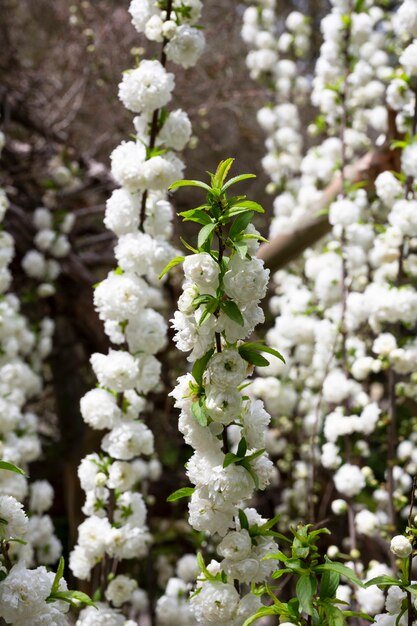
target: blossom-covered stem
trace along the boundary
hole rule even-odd
[[[159,130],[160,130],[159,125],[160,109],[158,108],[153,113],[152,117],[149,144],[149,149],[152,150],[155,146]],[[148,189],[145,189],[142,196],[139,226],[139,230],[143,231],[144,224],[146,216],[146,205],[148,197]],[[167,37],[163,37],[160,60],[162,67],[166,67],[167,58],[165,48],[169,40]],[[172,0],[168,0],[166,10],[166,21],[170,20],[172,8]]]
[[[396,409],[396,375],[391,366],[388,371],[388,405],[389,417],[388,436],[387,471],[387,477],[388,505],[389,519],[391,530],[395,533],[396,523],[396,514],[394,502],[394,496],[395,484],[394,480],[393,469],[395,462],[397,442],[396,427],[397,410]]]
[[[178,331],[174,338],[181,350],[192,351],[188,361],[195,362],[190,373],[179,378],[177,387],[172,392],[181,411],[179,427],[186,440],[195,450],[187,465],[187,475],[194,486],[189,507],[189,521],[192,526],[219,541],[217,551],[224,559],[205,565],[201,556],[199,563],[202,573],[197,582],[197,589],[191,600],[191,606],[198,624],[220,623],[224,626],[239,626],[261,603],[252,591],[240,597],[241,584],[250,585],[267,580],[270,565],[263,558],[269,548],[277,549],[272,534],[267,531],[275,523],[261,520],[255,510],[246,508],[246,500],[257,489],[265,489],[270,479],[272,464],[265,453],[265,438],[269,415],[264,411],[262,403],[242,393],[242,386],[254,365],[267,365],[269,361],[260,355],[266,347],[258,341],[244,342],[264,314],[258,304],[266,292],[268,273],[255,255],[260,237],[250,224],[254,211],[262,212],[260,205],[240,197],[228,197],[226,192],[231,185],[251,176],[243,175],[224,182],[234,159],[227,159],[219,164],[215,174],[211,174],[211,186],[193,181],[181,181],[172,187],[186,185],[199,186],[208,191],[204,214],[199,208],[180,214],[203,225],[198,237],[198,249],[189,257],[178,257],[184,264],[185,284],[172,325]],[[267,347],[266,352],[283,359],[278,352]],[[217,248],[212,246],[215,235],[218,239]],[[250,532],[255,523],[259,533]]]

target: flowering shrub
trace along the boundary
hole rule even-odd
[[[150,480],[158,480],[162,468],[154,453],[154,436],[141,417],[148,411],[146,396],[160,385],[161,364],[155,356],[166,344],[166,323],[159,310],[165,308],[157,277],[174,251],[168,240],[171,234],[172,209],[166,197],[167,187],[181,176],[184,165],[175,152],[184,148],[191,136],[191,125],[186,113],[180,109],[168,111],[174,85],[174,75],[165,69],[167,59],[186,67],[196,64],[204,46],[204,36],[193,26],[200,16],[201,3],[161,3],[158,7],[149,2],[133,0],[129,9],[134,27],[153,41],[161,42],[161,60],[141,60],[135,69],[126,71],[119,86],[119,98],[127,109],[137,114],[134,120],[135,139],[121,144],[111,153],[111,172],[120,187],[114,191],[107,203],[104,223],[118,237],[114,252],[119,266],[95,287],[94,304],[110,340],[118,349],[111,348],[107,354],[96,353],[91,356],[91,364],[99,384],[81,399],[81,413],[86,423],[94,429],[108,431],[101,440],[102,452],[86,455],[79,468],[79,477],[87,498],[82,512],[88,517],[79,527],[78,542],[70,557],[70,565],[75,577],[89,581],[93,570],[99,573],[94,597],[102,601],[98,610],[106,624],[129,624],[121,612],[137,614],[147,609],[147,596],[132,576],[117,574],[119,561],[145,558],[152,540],[146,521],[147,513],[145,499],[139,491]],[[96,614],[88,607],[81,613],[77,626],[87,626]]]

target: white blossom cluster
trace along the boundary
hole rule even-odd
[[[312,509],[325,516],[313,484],[318,475],[332,477],[331,512],[348,517],[349,535],[335,552],[360,555],[359,549],[373,539],[384,547],[386,560],[393,564],[388,542],[397,522],[408,515],[409,496],[416,467],[416,439],[412,430],[416,413],[406,408],[417,399],[415,375],[416,357],[415,329],[417,324],[415,192],[417,153],[413,123],[416,100],[413,88],[416,2],[407,0],[386,13],[378,4],[367,0],[356,13],[353,3],[333,0],[331,12],[322,20],[323,43],[314,74],[312,100],[321,113],[310,129],[326,131],[320,143],[307,151],[297,171],[274,201],[275,218],[271,227],[271,237],[293,229],[312,216],[324,188],[345,169],[345,186],[329,206],[328,217],[333,231],[300,259],[274,275],[276,290],[270,307],[277,320],[267,335],[268,344],[283,351],[287,365],[275,362],[263,370],[248,392],[263,399],[274,420],[267,438],[268,451],[276,457],[282,483],[282,499],[277,509],[282,528],[298,519],[311,521]],[[350,184],[348,167],[367,151],[387,141],[388,125],[387,104],[395,113],[396,130],[407,137],[401,147],[401,173],[382,172],[375,181],[375,192]],[[399,608],[384,614],[384,594],[374,586],[354,592],[360,609],[377,617],[377,624],[394,624]],[[353,565],[364,579],[393,572],[381,563],[382,572],[362,573],[360,560]],[[381,462],[389,468],[381,473]]]
[[[117,237],[115,255],[118,265],[94,290],[94,306],[114,347],[106,354],[94,353],[90,362],[98,382],[98,387],[87,392],[80,402],[83,420],[93,429],[104,431],[100,453],[89,454],[82,460],[78,473],[86,498],[83,511],[87,518],[79,527],[77,544],[70,557],[70,566],[75,576],[82,580],[90,579],[93,568],[101,572],[99,613],[88,606],[80,615],[77,626],[101,623],[130,626],[124,614],[136,615],[147,608],[146,594],[132,577],[123,574],[112,578],[120,561],[146,557],[152,540],[146,522],[146,502],[139,490],[160,476],[161,466],[154,454],[154,436],[141,417],[151,408],[145,396],[158,389],[162,367],[155,355],[165,347],[167,328],[161,310],[164,304],[158,276],[176,252],[168,242],[172,232],[172,208],[167,199],[167,187],[182,176],[184,165],[175,152],[184,148],[191,137],[191,124],[186,113],[180,109],[168,111],[166,107],[170,102],[175,83],[173,74],[164,68],[167,59],[188,68],[196,63],[204,47],[204,37],[195,25],[201,14],[202,3],[198,0],[164,4],[141,0],[132,0],[129,9],[135,29],[151,40],[161,43],[161,60],[141,60],[136,68],[125,72],[119,87],[119,97],[125,107],[134,113],[135,140],[123,141],[111,154],[111,173],[119,185],[107,202],[104,223]]]
[[[47,542],[45,535],[54,533],[49,516],[44,516],[43,528],[33,521],[37,514],[28,518],[21,503],[12,496],[0,495],[0,569],[2,573],[0,584],[0,615],[9,625],[20,626],[30,623],[39,626],[65,626],[69,623],[66,615],[70,605],[62,601],[48,601],[56,574],[46,569],[43,565],[29,570],[31,558],[30,550],[36,546],[36,531],[41,546],[45,546]],[[35,511],[41,513],[50,506],[52,494],[49,486],[32,483],[31,506],[35,506]],[[11,561],[14,552],[10,549],[16,541],[26,541],[28,548],[14,566]],[[47,554],[44,563],[50,564],[56,562],[61,550],[61,545],[57,554]],[[67,591],[66,581],[61,577],[57,591]]]
[[[62,544],[55,535],[51,517],[45,512],[51,508],[53,497],[53,487],[45,480],[34,481],[29,485],[26,475],[12,471],[1,470],[0,476],[0,567],[2,574],[0,584],[0,615],[6,622],[17,626],[25,624],[66,625],[68,621],[65,614],[70,606],[63,602],[46,603],[55,574],[48,572],[44,565],[52,565],[58,561],[62,551]],[[11,275],[8,267],[14,255],[14,240],[4,229],[3,221],[9,204],[5,191],[0,188],[0,242],[1,249],[0,358],[0,459],[26,469],[30,463],[39,459],[41,452],[38,418],[27,406],[42,392],[42,363],[50,352],[52,344],[53,324],[50,319],[43,319],[38,333],[31,329],[28,321],[21,311],[19,298],[10,291]],[[23,503],[26,499],[30,517],[25,514]],[[4,134],[0,132],[0,148],[5,144]],[[60,581],[60,590],[66,590],[65,580]]]
[[[39,432],[39,418],[30,408],[30,403],[38,399],[41,395],[43,384],[43,362],[51,352],[54,324],[50,318],[44,318],[36,331],[31,328],[29,321],[20,310],[20,302],[17,296],[10,291],[11,275],[8,266],[14,255],[14,242],[10,234],[4,230],[2,223],[9,204],[6,194],[1,188],[0,193],[1,208],[0,213],[0,273],[3,278],[0,288],[1,295],[0,312],[0,458],[27,470],[30,463],[39,459],[42,453]],[[0,499],[14,498],[21,504],[29,497],[28,508],[31,515],[26,534],[26,545],[15,543],[10,544],[10,554],[13,561],[21,559],[31,568],[35,563],[49,565],[54,564],[60,557],[62,549],[61,543],[55,535],[51,517],[45,512],[51,508],[53,500],[53,489],[46,480],[35,481],[30,484],[24,475],[2,471],[0,475]]]
[[[49,297],[55,293],[54,283],[60,274],[60,260],[69,254],[71,247],[68,236],[74,225],[75,217],[73,213],[66,213],[63,217],[53,212],[47,207],[39,207],[33,213],[33,224],[36,230],[34,240],[35,248],[27,251],[22,260],[22,267],[26,275],[38,283],[36,291],[39,297]]]
[[[270,419],[259,400],[252,401],[241,389],[251,368],[239,352],[239,346],[264,317],[258,303],[265,296],[269,273],[254,255],[258,246],[256,240],[251,240],[249,258],[234,254],[229,258],[226,272],[220,281],[220,265],[208,251],[187,256],[184,262],[185,283],[173,321],[177,346],[181,351],[192,351],[188,358],[191,362],[204,357],[204,370],[198,380],[191,373],[181,376],[173,393],[176,407],[180,408],[179,429],[194,452],[187,464],[187,476],[195,487],[189,506],[189,523],[196,530],[205,532],[219,542],[217,551],[222,560],[212,560],[197,582],[196,592],[190,599],[191,611],[198,624],[222,624],[226,626],[239,626],[261,606],[260,598],[249,592],[240,597],[234,583],[250,584],[265,581],[275,567],[263,559],[266,554],[277,549],[276,541],[266,533],[250,533],[254,528],[263,526],[267,521],[245,504],[253,495],[256,487],[265,490],[274,474],[272,464],[264,450],[267,427]],[[220,287],[226,299],[238,306],[243,319],[241,325],[226,315],[222,309],[199,324],[204,309],[203,305],[194,304],[196,297],[217,294]],[[231,463],[229,454],[236,455]]]
[[[283,190],[287,180],[293,178],[300,169],[302,155],[303,139],[301,135],[301,123],[298,107],[304,104],[309,90],[308,80],[300,71],[299,61],[308,53],[311,33],[311,28],[307,17],[295,10],[286,16],[284,32],[279,32],[277,25],[276,4],[275,0],[263,0],[257,5],[250,5],[243,14],[242,38],[251,49],[247,56],[246,62],[252,78],[266,85],[271,90],[271,101],[257,112],[258,123],[267,135],[265,145],[268,152],[262,160],[263,168],[271,179],[268,189],[272,194],[278,189]]]

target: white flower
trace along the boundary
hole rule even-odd
[[[120,267],[127,272],[135,272],[140,275],[146,274],[152,262],[154,254],[154,240],[147,234],[139,232],[135,232],[121,236],[115,249],[115,255]]]
[[[233,561],[239,561],[249,556],[252,548],[252,541],[247,529],[241,529],[243,530],[229,532],[222,540],[217,549],[220,555]]]
[[[176,567],[176,571],[179,577],[186,582],[194,582],[198,575],[200,571],[196,556],[193,554],[184,554],[178,561]]]
[[[226,425],[237,419],[241,411],[242,403],[242,397],[239,392],[235,391],[229,389],[225,391],[215,387],[209,389],[207,395],[205,404],[208,415],[215,421]]]
[[[111,526],[107,518],[101,518],[95,515],[93,515],[82,522],[78,528],[78,543],[86,552],[89,557],[98,561],[103,557],[105,552],[107,539],[111,530]]]
[[[119,85],[119,98],[128,109],[136,113],[151,112],[166,105],[171,98],[171,93],[174,87],[174,75],[166,71],[159,61],[153,60],[143,60],[137,68],[124,73],[122,81]]]
[[[140,197],[138,194],[133,194],[123,188],[114,190],[111,196],[106,203],[106,210],[104,220],[105,227],[111,230],[119,237],[130,232],[136,231],[139,225]]]
[[[190,601],[192,610],[198,622],[216,625],[227,622],[233,619],[237,611],[239,603],[239,595],[233,585],[225,583],[207,581],[203,583],[200,593],[192,597]]]
[[[417,201],[413,200],[404,200],[406,199],[396,201],[392,208],[388,218],[389,223],[400,231],[405,236],[417,236]]]
[[[220,390],[226,390],[229,388],[235,388],[242,383],[247,371],[247,362],[242,358],[237,350],[229,348],[220,353],[214,354],[210,360],[207,367],[206,372],[208,382],[214,387],[216,387]]]
[[[146,150],[144,145],[139,142],[128,141],[130,142],[123,142],[117,147],[113,151],[110,156],[111,160],[111,168],[112,174],[116,182],[121,185],[126,187],[131,193],[146,188],[146,180],[144,176],[144,165],[146,157]]]
[[[42,280],[45,276],[46,272],[46,260],[44,256],[39,252],[35,250],[29,250],[25,255],[22,260],[22,267],[26,273],[29,277]]]
[[[185,147],[191,137],[192,129],[191,123],[187,114],[183,110],[180,109],[170,112],[170,113],[161,130],[157,138],[168,147],[180,151]]]
[[[390,548],[393,553],[400,558],[406,558],[412,554],[413,548],[411,542],[405,536],[401,535],[397,535],[392,538],[390,544]]]
[[[341,199],[331,204],[329,210],[329,221],[333,226],[338,225],[345,227],[350,225],[358,221],[360,214],[360,209],[355,203],[347,199]]]
[[[30,484],[30,499],[29,508],[31,512],[41,514],[49,509],[52,505],[54,493],[53,489],[49,482],[45,480],[37,480]]]
[[[45,567],[39,567],[34,570],[27,570],[22,562],[14,565],[5,579],[0,582],[0,615],[4,618],[6,622],[13,624],[20,620],[26,620],[27,624],[32,623],[32,615],[44,608],[46,599],[49,595],[51,590],[52,582]]]
[[[115,607],[119,607],[123,604],[130,601],[133,592],[138,586],[136,581],[124,575],[117,575],[108,585],[105,594],[107,600],[112,603]]]
[[[24,511],[23,505],[14,498],[10,496],[2,496],[0,498],[0,538],[7,540],[13,538],[22,539],[27,530],[28,519]]]
[[[365,486],[365,479],[363,474],[358,466],[347,463],[340,467],[334,476],[334,482],[337,490],[342,494],[349,497],[359,494]]]
[[[417,75],[417,41],[413,41],[402,53],[399,60],[405,71],[411,78]]]
[[[152,309],[146,308],[136,314],[129,322],[125,330],[127,342],[132,353],[143,352],[150,354],[154,354],[158,352],[165,346],[167,329],[166,323],[162,315]]]
[[[107,551],[109,555],[118,559],[142,558],[147,552],[151,541],[151,537],[147,530],[143,528],[133,527],[126,525],[119,528],[112,528],[107,538]]]
[[[401,184],[397,178],[389,171],[386,171],[380,174],[379,174],[375,181],[375,185],[377,194],[384,204],[389,207],[393,204],[395,200],[400,198],[403,193],[403,189]]]
[[[201,293],[206,294],[215,295],[217,289],[219,284],[219,267],[216,261],[207,253],[203,252],[195,255],[190,255],[184,260],[183,267],[185,278],[196,284]]]
[[[402,170],[405,175],[413,178],[417,178],[417,143],[411,143],[404,148],[401,155],[401,164]]]
[[[205,46],[205,38],[201,31],[186,24],[182,24],[176,31],[174,35],[165,48],[166,53],[169,60],[181,65],[186,68],[194,66],[197,62],[203,51]]]
[[[139,371],[138,361],[129,353],[125,351],[116,351],[110,349],[108,355],[97,353],[93,354],[90,359],[91,364],[99,382],[103,386],[119,392],[134,388],[136,384]]]
[[[137,422],[124,423],[114,429],[103,438],[102,444],[102,448],[114,458],[122,460],[130,460],[142,454],[148,455],[152,454],[154,450],[153,443],[153,434],[143,423]]]
[[[378,527],[378,519],[376,515],[370,511],[363,509],[355,515],[355,524],[357,531],[367,536],[371,537],[375,535],[375,532]]]
[[[77,620],[76,626],[125,626],[126,620],[124,615],[102,603],[96,603],[96,607],[87,607],[81,611]]]
[[[123,321],[132,318],[138,314],[140,310],[147,304],[148,288],[145,282],[137,276],[133,274],[117,274],[114,272],[110,272],[107,278],[100,283],[94,290],[94,304],[96,309],[99,313],[100,319]]]
[[[234,300],[239,303],[246,303],[257,302],[265,296],[269,275],[269,270],[264,269],[264,265],[261,260],[254,258],[250,260],[242,259],[236,254],[229,262],[228,269],[224,277],[224,284],[225,292]]]
[[[125,493],[121,494],[117,501],[117,504],[115,512],[115,522],[121,525],[126,525],[133,527],[141,528],[145,527],[147,511],[142,494],[126,491]]]
[[[122,415],[121,409],[117,406],[117,401],[114,395],[103,389],[96,388],[87,392],[81,399],[80,404],[81,414],[85,422],[94,429],[101,430],[107,428],[111,428],[117,424]]]

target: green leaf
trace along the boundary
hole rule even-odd
[[[232,464],[233,463],[235,463],[240,460],[234,453],[230,452],[229,452],[227,453],[226,453],[223,464],[223,468],[225,468]]]
[[[365,588],[375,585],[378,586],[390,586],[394,585],[397,586],[402,587],[402,582],[399,580],[393,577],[385,575],[381,575],[373,578],[367,581],[364,585]]]
[[[241,258],[244,259],[246,258],[248,251],[248,247],[246,243],[242,240],[237,240],[233,242],[233,246]]]
[[[179,489],[170,494],[167,498],[167,502],[173,502],[186,497],[190,497],[194,492],[196,488],[189,487],[185,487],[180,489]]]
[[[195,254],[199,253],[198,252],[198,250],[191,246],[184,238],[180,236],[180,240],[184,247],[189,250]]]
[[[217,310],[219,304],[217,299],[213,297],[213,299],[208,303],[203,312],[199,320],[198,325],[201,326],[207,318]]]
[[[159,280],[173,267],[181,263],[185,260],[185,256],[177,256],[168,263],[163,270],[159,276]]]
[[[201,294],[203,295],[196,296],[192,301],[192,305],[196,308],[203,304],[206,304],[210,302],[214,299],[215,299],[213,295],[207,294]]]
[[[312,615],[313,609],[312,600],[317,588],[317,583],[316,579],[313,575],[309,574],[304,574],[298,579],[296,587],[296,594],[299,601],[301,609],[307,613],[308,615]]]
[[[78,606],[79,603],[83,604],[97,608],[91,599],[88,595],[82,592],[78,591],[61,591],[59,592],[51,593],[47,600],[49,602],[56,600],[61,600],[66,602],[74,606]]]
[[[223,185],[229,171],[234,161],[234,158],[228,158],[228,159],[221,161],[218,166],[216,172],[212,178],[212,186],[216,188],[221,188]]]
[[[167,189],[171,190],[176,188],[189,186],[192,187],[198,187],[204,189],[209,192],[211,192],[211,187],[205,183],[201,181],[193,180],[180,180],[175,182]]]
[[[259,619],[266,616],[279,614],[279,611],[277,606],[273,605],[274,606],[264,607],[260,608],[255,614],[250,617],[244,622],[243,626],[249,626]]]
[[[251,477],[254,482],[256,489],[259,489],[259,479],[256,473],[251,466],[247,456],[245,459],[242,459],[238,461],[239,464],[247,470]]]
[[[208,571],[206,566],[201,552],[197,552],[197,562],[199,566],[201,571],[204,575],[207,580],[211,581],[215,581],[216,579],[217,578]]]
[[[221,308],[228,317],[233,321],[241,326],[244,326],[244,320],[241,312],[239,308],[235,302],[231,300],[227,300],[220,303]]]
[[[252,211],[248,211],[243,214],[239,215],[235,220],[231,226],[229,232],[229,238],[232,240],[243,231],[244,231],[251,222],[253,218],[254,212]]]
[[[63,557],[61,556],[59,560],[57,571],[55,575],[51,589],[51,593],[56,593],[59,589],[59,583],[64,573],[65,562]]]
[[[237,206],[228,209],[223,213],[220,219],[220,222],[225,223],[226,223],[233,217],[240,215],[246,214],[246,213],[251,211],[251,210],[243,207]]]
[[[330,561],[326,556],[326,563],[318,566],[315,569],[316,572],[322,573],[326,571],[334,571],[343,576],[355,584],[363,588],[364,585],[350,568],[342,564],[342,563]]]
[[[191,373],[196,382],[200,385],[202,384],[202,378],[207,365],[214,352],[214,348],[209,350],[206,354],[199,359],[196,360],[193,366]]]
[[[4,461],[0,460],[0,469],[11,471],[20,475],[25,476],[26,476],[26,474],[22,469],[11,463]]]
[[[288,573],[292,573],[292,571],[290,569],[286,568],[276,570],[272,575],[272,577],[275,581],[276,580]]]
[[[244,209],[260,213],[264,213],[264,210],[262,206],[258,203],[253,201],[247,200],[243,200],[233,204],[231,208],[244,208]]]
[[[346,626],[346,620],[344,616],[343,611],[329,602],[325,602],[323,605],[329,624],[333,626]]]
[[[243,437],[242,437],[238,445],[236,456],[240,458],[241,459],[245,457],[247,449],[247,443],[245,438]]]
[[[192,413],[195,418],[200,425],[204,427],[207,426],[208,421],[207,420],[207,416],[205,412],[204,398],[199,398],[199,400],[193,402],[191,407]]]
[[[252,174],[241,174],[243,175],[239,175],[232,178],[221,188],[221,192],[222,194],[233,185],[244,180],[252,178],[256,178],[256,175]]]
[[[267,366],[271,363],[266,359],[256,351],[246,348],[246,344],[242,344],[238,349],[240,356],[249,363],[261,367]]]
[[[211,218],[203,211],[199,209],[194,209],[186,211],[177,214],[182,217],[183,217],[183,221],[191,221],[199,223],[203,225],[207,225],[213,222],[212,221]]]
[[[370,615],[363,612],[352,611],[348,610],[344,610],[343,612],[345,617],[357,617],[368,620],[368,621],[373,622],[374,622],[374,618],[370,616]]]
[[[270,354],[281,360],[284,364],[285,363],[285,359],[284,358],[277,350],[270,347],[260,342],[246,342],[244,345],[253,350],[255,350],[269,354]]]
[[[331,571],[327,571],[322,574],[320,582],[320,598],[324,599],[327,598],[333,598],[339,585],[340,581],[340,576],[337,572]]]
[[[264,449],[260,449],[244,458],[248,461],[251,461],[260,456],[266,451],[265,447]]]
[[[201,249],[204,245],[210,238],[212,234],[216,227],[216,224],[210,222],[210,223],[204,226],[200,231],[198,237],[198,248]]]
[[[248,519],[245,513],[242,509],[239,509],[238,513],[239,517],[240,525],[242,529],[249,530],[249,524]]]
[[[261,530],[265,530],[266,531],[272,529],[279,521],[281,516],[279,515],[275,515],[275,516],[258,528]],[[265,448],[262,452],[262,454],[265,450]]]

